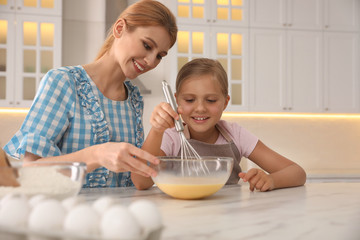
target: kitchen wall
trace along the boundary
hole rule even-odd
[[[250,115],[252,116],[223,116],[227,120],[237,122],[258,136],[268,146],[303,166],[308,173],[313,176],[360,176],[360,117],[327,118],[313,117],[287,117]],[[88,63],[94,59],[105,37],[107,28],[111,23],[108,17],[110,13],[116,15],[115,7],[121,9],[126,5],[126,1],[109,0],[105,1],[91,0],[64,0],[63,13],[63,65],[74,65]],[[161,88],[161,81],[168,75],[166,70],[170,67],[166,57],[156,69],[141,76],[142,83],[151,91],[151,95],[144,95],[145,108],[144,113],[144,125],[146,134],[150,127],[149,120],[153,108],[160,102],[164,100]],[[3,146],[19,128],[26,115],[25,113],[0,113],[0,145]],[[244,161],[244,166],[249,165]]]

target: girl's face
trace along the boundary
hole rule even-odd
[[[144,73],[156,67],[160,62],[162,58],[166,56],[170,46],[170,38],[168,33],[163,27],[159,26],[137,27],[134,31],[130,32],[126,29],[126,25],[124,21],[119,20],[114,29],[114,34],[115,38],[113,48],[114,54],[125,76],[130,79],[133,79],[139,75]]]
[[[184,81],[181,85],[179,90],[176,94],[177,101],[181,115],[183,119],[188,126],[193,138],[195,138],[194,134],[201,134],[204,138],[207,134],[212,134],[215,129],[216,123],[220,120],[223,111],[226,107],[230,98],[229,96],[225,97],[222,92],[220,82],[210,75],[202,75],[198,76],[192,76]]]

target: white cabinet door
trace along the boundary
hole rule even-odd
[[[250,81],[250,110],[253,111],[278,112],[283,111],[283,108],[286,107],[286,96],[284,84],[285,82],[285,77],[286,35],[284,30],[250,29],[250,34]]]
[[[15,72],[15,83],[16,87],[15,96],[15,106],[20,107],[29,107],[32,102],[39,85],[41,79],[50,69],[61,66],[61,48],[57,47],[61,45],[61,17],[47,17],[21,14],[16,16],[17,27],[16,28],[16,63],[17,68]]]
[[[322,64],[322,33],[303,31],[290,31],[261,29],[251,30],[250,38],[251,46],[250,65],[250,86],[251,90],[250,97],[250,111],[273,112],[280,112],[284,111],[299,112],[316,112],[321,111],[322,101],[321,94]]]
[[[250,27],[264,27],[279,28],[283,28],[286,23],[286,0],[250,0]]]
[[[0,18],[0,107],[8,106],[13,104],[14,98],[14,76],[15,70],[14,66],[17,64],[15,60],[15,44],[14,46],[15,38],[15,29],[13,26],[15,22],[15,18],[13,14],[1,13]]]
[[[248,29],[240,28],[233,28],[213,27],[211,30],[211,39],[212,39],[210,48],[212,51],[210,57],[218,60],[222,65],[227,73],[229,86],[230,101],[226,111],[248,111],[248,70],[247,72],[248,66]]]
[[[359,59],[359,34],[349,33],[333,33],[327,32],[324,36],[325,41],[324,62],[324,110],[331,112],[359,112],[360,110],[359,106],[360,102],[359,91],[360,93],[359,80],[359,68],[360,64]]]
[[[323,19],[322,10],[322,0],[251,0],[250,3],[250,11],[251,15],[250,20],[250,27],[273,28],[280,28],[303,29],[311,30],[312,29],[322,29],[322,17]]]
[[[210,57],[210,41],[213,37],[210,36],[210,27],[200,27],[196,26],[180,25],[178,28],[177,40],[175,44],[171,50],[169,56],[171,63],[171,67],[166,75],[170,80],[171,85],[175,87],[175,83],[176,77],[178,72],[184,64],[195,58],[206,57]]]
[[[33,100],[41,79],[46,73],[50,69],[61,66],[61,43],[62,23],[61,12],[62,0],[49,0],[45,1],[41,0],[23,1],[7,0],[9,1],[0,1],[0,103],[0,107],[29,107]]]
[[[230,1],[212,0],[189,0],[187,1],[180,0],[176,1],[171,1],[165,3],[172,11],[176,16],[179,25],[186,24],[198,24],[202,25],[206,24],[228,26],[248,26],[248,0],[234,0]]]
[[[360,32],[360,0],[324,0],[324,26],[325,30],[332,31],[355,31]]]
[[[15,12],[19,14],[34,14],[54,16],[61,16],[62,14],[62,0],[32,0],[28,1],[20,0],[6,0],[4,1],[0,1],[0,11],[3,12],[9,12],[13,13]]]
[[[302,31],[287,31],[287,51],[286,70],[287,68],[286,81],[287,103],[284,109],[286,111],[301,112],[322,112],[322,81],[323,77],[322,75],[323,71],[322,60],[322,32]]]
[[[316,30],[321,30],[323,26],[323,0],[288,0],[287,2],[286,27],[293,29]]]

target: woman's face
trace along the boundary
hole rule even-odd
[[[137,27],[134,31],[130,32],[126,29],[126,24],[117,22],[120,23],[115,26],[114,34],[115,38],[113,48],[114,55],[116,60],[119,64],[125,76],[130,79],[133,79],[139,75],[144,73],[156,67],[160,62],[162,58],[166,56],[170,46],[170,36],[164,27],[157,26]]]
[[[182,118],[188,126],[193,137],[194,133],[199,133],[206,137],[206,133],[211,134],[216,124],[220,120],[223,111],[226,107],[230,97],[225,97],[222,92],[220,83],[210,75],[202,75],[200,76],[192,76],[184,81],[181,85],[179,90],[176,94],[177,101]]]

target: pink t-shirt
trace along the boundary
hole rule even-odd
[[[237,147],[242,158],[243,157],[247,157],[251,154],[255,147],[258,141],[258,138],[250,132],[236,123],[228,122],[221,119],[218,123],[222,128],[226,130]],[[180,150],[180,139],[179,134],[174,128],[165,130],[162,141],[161,150],[168,156],[177,156]],[[223,144],[227,143],[226,139],[220,134],[215,144]]]

